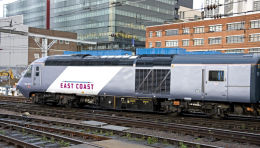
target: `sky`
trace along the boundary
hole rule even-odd
[[[12,2],[17,1],[15,0],[0,0],[0,17],[3,17],[3,4],[11,3]],[[199,9],[203,7],[202,4],[204,0],[193,0],[194,9]]]
[[[202,5],[204,2],[204,0],[193,0],[193,9],[200,9],[204,6]]]

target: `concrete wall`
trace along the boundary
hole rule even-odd
[[[40,48],[36,43],[33,38],[26,35],[29,31],[31,33],[45,35],[59,37],[74,39],[77,39],[77,34],[75,33],[59,31],[42,29],[36,28],[28,28],[28,26],[23,24],[23,16],[15,16],[7,18],[0,19],[0,67],[25,67],[33,61],[37,59],[42,57],[42,52]],[[48,55],[52,55],[63,54],[64,51],[77,51],[77,43],[61,41],[57,41],[49,50]],[[53,40],[48,40],[49,45]],[[41,39],[39,39],[41,45]],[[7,33],[10,31],[12,33]]]
[[[19,32],[16,31],[28,32],[28,26],[24,25],[23,24],[23,17],[21,16],[13,16],[15,17],[3,18],[5,19],[0,19],[0,25],[1,29],[6,29],[12,31],[13,29],[13,33],[2,33],[4,32],[0,31],[0,67],[9,67],[26,66],[28,62],[28,37],[24,35],[19,35]]]
[[[201,19],[201,12],[196,10],[191,9],[186,7],[180,6],[179,11],[179,16],[180,20],[186,21],[193,20]]]

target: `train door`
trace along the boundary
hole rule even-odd
[[[204,79],[205,77],[204,84],[204,99],[206,100],[210,100],[227,101],[227,65],[209,65],[211,66],[206,66],[204,74]]]
[[[41,79],[41,70],[39,65],[35,65],[34,67],[33,65],[33,86],[40,86],[42,82]]]

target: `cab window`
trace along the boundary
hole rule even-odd
[[[25,74],[24,77],[31,77],[32,73],[32,66],[29,66],[27,69]]]
[[[224,71],[209,71],[209,81],[224,81]]]

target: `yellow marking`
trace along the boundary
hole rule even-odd
[[[136,101],[136,99],[134,98],[128,98],[129,103],[135,103]]]
[[[144,105],[145,104],[149,103],[149,101],[143,101]]]

